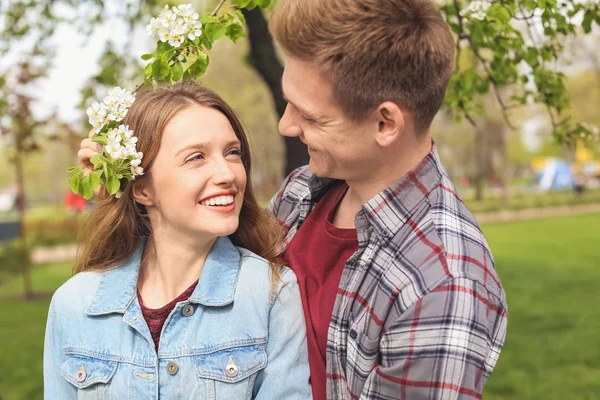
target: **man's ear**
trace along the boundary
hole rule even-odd
[[[138,203],[147,207],[154,205],[153,197],[150,191],[144,181],[145,180],[139,179],[141,180],[137,180],[133,183],[132,192],[133,199]]]
[[[395,143],[402,134],[406,123],[404,114],[400,107],[396,104],[388,101],[380,104],[376,111],[376,117],[378,120],[378,130],[375,139],[378,144],[383,147],[387,147]]]

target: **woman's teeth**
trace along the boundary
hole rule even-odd
[[[226,196],[221,196],[215,197],[202,201],[200,204],[204,206],[226,206],[232,204],[234,201],[234,196],[232,195],[228,195]]]

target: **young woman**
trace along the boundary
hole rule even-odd
[[[145,154],[141,165],[147,173],[126,185],[120,198],[110,196],[100,201],[89,217],[89,236],[78,256],[74,270],[77,274],[57,290],[50,305],[44,351],[45,399],[305,399],[311,397],[304,320],[296,278],[292,271],[279,265],[276,258],[280,237],[277,222],[258,206],[253,193],[249,175],[251,168],[249,147],[242,125],[228,105],[215,93],[188,81],[140,94],[123,122],[138,136],[137,149]]]

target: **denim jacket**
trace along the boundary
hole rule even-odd
[[[44,391],[46,399],[119,399],[152,400],[163,399],[311,399],[304,318],[296,278],[291,270],[285,269],[276,292],[271,290],[270,271],[266,261],[246,249],[235,247],[227,237],[221,237],[216,242],[207,259],[198,284],[189,300],[178,303],[165,322],[157,352],[139,305],[136,286],[143,244],[123,266],[104,271],[78,273],[57,290],[51,302],[46,331],[44,355]]]

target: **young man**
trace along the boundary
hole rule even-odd
[[[272,33],[288,57],[282,83],[289,106],[280,123],[281,135],[298,136],[309,148],[310,164],[291,173],[269,206],[284,226],[286,247],[283,256],[299,278],[307,327],[312,390],[315,399],[479,399],[498,358],[506,333],[506,300],[484,235],[457,194],[440,161],[428,127],[442,104],[453,67],[454,43],[449,29],[432,0],[280,0],[270,23]],[[84,164],[94,152],[95,144],[86,139],[78,156]]]
[[[491,254],[480,228],[457,194],[440,161],[428,127],[442,104],[453,67],[454,43],[449,29],[432,0],[280,0],[270,22],[271,32],[288,57],[281,85],[289,104],[279,126],[282,136],[298,136],[309,148],[310,164],[291,173],[269,206],[285,228],[285,259],[299,277],[308,333],[314,399],[480,399],[483,387],[496,363],[506,334],[506,301]]]

